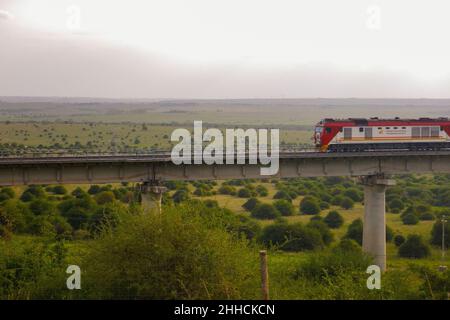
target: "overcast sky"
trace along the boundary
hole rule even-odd
[[[31,96],[71,96],[125,98],[295,98],[310,97],[425,98],[450,98],[450,0],[371,0],[162,0],[0,0],[0,95]]]

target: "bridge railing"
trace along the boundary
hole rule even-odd
[[[72,149],[63,149],[59,150],[50,150],[38,151],[22,150],[14,152],[0,151],[0,159],[15,158],[47,158],[70,157],[113,157],[134,156],[138,157],[149,156],[156,156],[160,155],[165,156],[170,156],[170,150],[159,149],[151,150],[123,151],[92,151]],[[296,147],[284,147],[277,150],[280,153],[286,153],[313,152],[318,151],[314,148]],[[246,156],[258,154],[258,150],[246,150]],[[224,156],[226,156],[227,152],[223,152]],[[271,152],[270,147],[267,152]],[[193,152],[191,156],[195,156]]]

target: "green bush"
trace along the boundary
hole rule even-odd
[[[320,213],[320,207],[316,198],[310,197],[304,197],[300,203],[300,212],[304,214],[311,215],[317,214]]]
[[[251,190],[250,190],[246,188],[241,188],[240,190],[239,188],[238,194],[237,192],[238,197],[243,198],[249,198],[253,195],[252,194]]]
[[[180,190],[178,190],[173,194],[172,199],[174,202],[175,203],[181,203],[181,202],[189,200],[189,194],[186,190],[182,189]]]
[[[435,219],[435,215],[434,217],[433,213],[429,212],[425,212],[419,215],[419,220],[424,221],[430,221]]]
[[[431,238],[430,242],[432,245],[441,246],[442,244],[442,231],[443,225],[441,221],[440,220],[436,220],[436,221],[433,225],[431,233]],[[448,248],[450,247],[450,223],[447,221],[444,225],[444,237],[445,247]],[[448,217],[447,220],[449,220]]]
[[[347,243],[341,246],[339,246],[330,252],[317,253],[310,255],[304,263],[302,263],[295,274],[295,278],[305,278],[322,282],[330,281],[330,278],[337,277],[344,273],[362,276],[368,267],[373,263],[371,258],[360,250],[355,249],[355,247]],[[349,249],[350,246],[353,249]]]
[[[419,223],[419,219],[416,214],[410,213],[408,213],[402,217],[402,220],[403,224],[408,225],[417,225],[415,224]]]
[[[404,204],[399,198],[395,198],[391,200],[388,205],[391,212],[394,213],[398,213],[402,210],[404,209]]]
[[[273,199],[283,199],[288,201],[292,201],[292,199],[288,193],[284,190],[279,190],[281,191],[277,191],[274,196]]]
[[[232,186],[228,185],[222,185],[218,190],[219,194],[230,195],[235,195],[236,193],[236,188]]]
[[[343,194],[344,196],[349,198],[353,200],[354,202],[358,202],[362,201],[362,198],[361,193],[358,189],[354,188],[348,188],[350,189],[346,189]]]
[[[275,201],[273,204],[276,209],[284,216],[289,216],[293,215],[294,211],[294,207],[291,202],[288,201],[284,199],[282,199]]]
[[[257,194],[262,197],[264,197],[268,196],[268,191],[266,187],[262,185],[257,185],[255,191],[256,189]]]
[[[330,211],[324,219],[324,222],[331,228],[337,228],[341,227],[344,221],[343,217],[336,211],[334,210],[332,211]]]
[[[417,235],[409,235],[404,243],[398,248],[398,253],[400,257],[411,258],[422,258],[426,257],[430,255],[430,250],[428,246],[422,240],[421,236]]]
[[[103,205],[112,203],[115,199],[115,196],[113,192],[111,191],[101,191],[95,195],[95,201],[96,201],[98,205]]]
[[[255,268],[258,264],[257,253],[249,247],[247,241],[233,236],[218,226],[213,227],[208,220],[199,215],[196,207],[186,204],[179,207],[166,208],[163,216],[147,215],[131,216],[119,223],[113,231],[105,230],[91,248],[82,268],[86,271],[82,289],[89,298],[102,299],[250,299],[258,296],[259,281]]]
[[[351,239],[355,241],[360,245],[362,245],[363,229],[363,222],[362,220],[358,218],[353,221],[349,226],[347,230],[347,232],[345,236],[346,239]]]
[[[246,211],[251,211],[261,202],[256,198],[251,198],[247,200],[242,206]]]
[[[405,238],[405,237],[399,234],[394,237],[394,242],[395,246],[399,247],[400,246],[404,243],[406,239]]]
[[[326,223],[322,221],[310,221],[307,225],[307,227],[313,229],[317,230],[320,234],[322,238],[322,240],[325,245],[329,245],[333,240],[333,235]]]
[[[263,230],[260,240],[267,246],[274,245],[285,251],[301,251],[318,249],[324,246],[320,232],[313,228],[309,228],[304,226],[300,223],[289,224],[284,222],[280,223],[276,223],[266,226]]]
[[[253,217],[259,219],[274,219],[280,216],[280,213],[273,205],[264,203],[263,204],[259,204],[252,210],[251,215]]]
[[[341,200],[340,206],[344,209],[348,210],[354,207],[354,202],[351,198],[347,197],[343,197],[342,202]]]

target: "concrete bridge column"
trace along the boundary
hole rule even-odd
[[[144,212],[147,212],[155,210],[158,214],[161,214],[162,202],[162,198],[163,194],[167,189],[166,187],[155,184],[149,182],[145,182],[140,185],[141,197],[141,204],[143,208]]]
[[[364,186],[364,214],[363,237],[363,250],[375,257],[375,264],[379,266],[382,271],[386,271],[386,232],[385,209],[385,192],[388,186],[395,185],[395,181],[382,176],[366,176],[361,178],[361,181]]]

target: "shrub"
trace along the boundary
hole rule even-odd
[[[178,207],[167,208],[162,216],[146,215],[130,216],[117,226],[112,237],[107,229],[92,246],[84,263],[86,270],[84,281],[84,289],[88,298],[99,299],[217,299],[241,299],[256,298],[258,290],[258,279],[255,274],[253,266],[257,265],[257,255],[247,244],[247,240],[236,238],[218,226],[214,227],[210,226],[208,220],[198,215],[197,208],[182,203],[182,208]]]
[[[326,223],[322,221],[310,221],[307,225],[307,227],[313,229],[317,230],[320,234],[322,238],[322,240],[325,245],[329,245],[333,240],[333,235],[330,230]]]
[[[14,200],[8,200],[4,202],[0,208],[0,225],[3,225],[11,231],[14,232],[26,232],[27,224],[32,218],[32,214],[28,207],[20,201]]]
[[[421,237],[418,235],[409,235],[404,243],[399,247],[398,252],[399,256],[409,258],[422,258],[426,257],[430,255],[430,250],[428,246],[423,242]]]
[[[345,236],[346,239],[352,239],[356,241],[359,245],[362,245],[363,229],[363,224],[362,220],[358,218],[353,221],[349,226],[347,232]]]
[[[408,225],[414,225],[418,223],[419,222],[419,218],[415,214],[411,213],[408,213],[402,217],[402,220],[403,224]]]
[[[29,205],[29,208],[34,215],[51,215],[55,213],[55,208],[54,204],[49,201],[42,199],[35,199],[37,200],[33,200]]]
[[[362,200],[362,198],[358,189],[354,188],[349,188],[344,191],[343,195],[351,199],[355,202],[358,202]]]
[[[430,212],[426,212],[419,215],[419,220],[426,221],[430,221],[435,219],[435,216]]]
[[[319,206],[321,210],[329,209],[330,208],[330,204],[327,202],[321,201],[323,202],[320,202]]]
[[[99,193],[102,189],[101,188],[98,184],[94,184],[90,186],[88,190],[88,193],[92,195]]]
[[[251,211],[261,202],[256,198],[251,198],[247,200],[242,206],[246,211]]]
[[[274,245],[285,251],[297,251],[312,250],[323,247],[322,237],[318,231],[312,228],[307,228],[300,223],[290,224],[284,222],[280,223],[274,223],[264,228],[261,236],[261,240],[266,246],[270,245]]]
[[[110,204],[110,203],[114,202],[115,198],[115,196],[113,192],[111,191],[103,191],[95,195],[95,201],[96,201],[98,205]]]
[[[308,257],[306,261],[301,264],[294,276],[297,279],[304,278],[326,283],[332,281],[333,278],[338,277],[343,274],[358,275],[362,276],[365,272],[368,266],[372,264],[372,258],[365,254],[361,250],[357,250],[355,246],[350,244],[348,242],[338,247],[330,252],[323,252],[312,254]]]
[[[324,219],[324,222],[331,228],[337,228],[341,227],[344,221],[343,217],[336,211],[330,211]]]
[[[331,204],[333,205],[340,206],[344,198],[344,197],[340,195],[338,195],[334,196],[331,200]]]
[[[431,233],[431,238],[430,242],[432,245],[441,246],[442,244],[442,222],[438,219],[433,225]],[[450,223],[447,221],[444,225],[444,237],[445,247],[449,249],[450,243]]]
[[[261,227],[258,222],[244,215],[238,215],[239,223],[235,230],[236,231],[240,234],[244,234],[246,238],[250,240],[253,239],[257,238],[261,233]]]
[[[281,190],[277,192],[276,193],[273,198],[274,199],[284,199],[289,201],[293,201],[292,200],[289,194],[284,190]]]
[[[243,198],[249,198],[253,195],[252,194],[251,190],[250,190],[246,188],[241,188],[240,190],[239,188],[238,194],[237,192],[238,197]]]
[[[398,247],[404,243],[406,239],[405,238],[405,237],[399,234],[394,237],[394,244]]]
[[[63,195],[67,194],[67,190],[64,186],[60,185],[56,185],[58,186],[53,187],[53,193],[59,195]]]
[[[262,185],[258,185],[256,188],[256,192],[257,192],[259,196],[264,197],[266,197],[268,195],[268,191],[266,187]]]
[[[291,202],[288,201],[283,199],[282,199],[275,201],[273,204],[276,209],[284,216],[288,216],[293,215],[294,211],[294,208]]]
[[[251,213],[252,217],[259,219],[274,219],[281,215],[280,214],[279,212],[273,205],[263,203],[265,204],[260,204],[255,207],[252,211]]]
[[[402,201],[400,199],[396,198],[395,198],[391,200],[388,205],[391,212],[394,213],[398,213],[402,210],[404,209],[404,205]]]
[[[235,195],[236,193],[236,188],[232,187],[234,186],[226,185],[222,185],[218,190],[218,191],[220,194],[229,195]]]
[[[300,203],[300,212],[304,214],[312,215],[317,214],[320,212],[320,208],[316,199],[312,197],[304,197]]]
[[[341,202],[340,205],[342,208],[348,210],[354,207],[354,202],[351,198],[347,197],[344,197]]]
[[[351,239],[342,239],[338,244],[333,250],[334,251],[353,252],[361,253],[362,251],[362,249],[360,245],[355,241]]]
[[[180,203],[189,199],[190,198],[188,193],[186,190],[182,189],[180,190],[178,190],[173,194],[172,199],[175,203]]]

